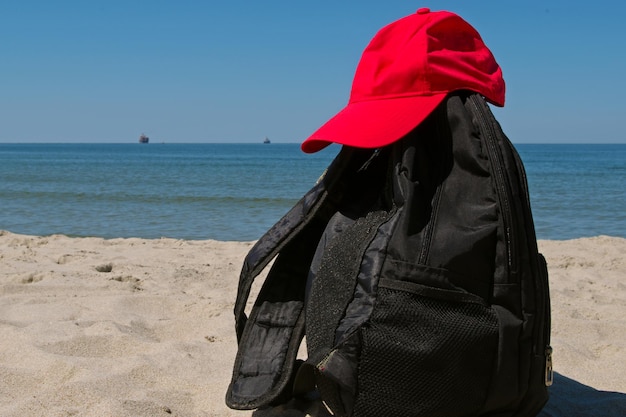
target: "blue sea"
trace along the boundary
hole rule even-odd
[[[285,213],[310,189],[339,150],[339,146],[332,146],[316,154],[303,154],[297,144],[152,144],[0,144],[0,229],[22,234],[40,235],[61,234],[76,236],[206,239],[248,241],[257,239]],[[626,237],[626,145],[579,145],[517,144],[517,148],[526,167],[537,234],[539,239],[565,239],[601,235]]]

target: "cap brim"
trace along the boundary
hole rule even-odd
[[[407,134],[423,121],[446,97],[446,93],[425,96],[396,97],[387,100],[383,99],[350,103],[303,142],[300,148],[306,153],[314,153],[333,143],[363,148],[377,148],[388,145],[398,140]]]

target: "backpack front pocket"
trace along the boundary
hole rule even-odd
[[[470,415],[480,410],[486,400],[498,345],[498,321],[496,313],[478,297],[469,293],[428,287],[412,282],[381,279],[377,302],[369,322],[362,329],[362,349],[359,363],[358,390],[354,416],[372,416],[391,415],[395,417],[424,415],[453,417]]]

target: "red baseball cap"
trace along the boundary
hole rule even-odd
[[[481,94],[492,104],[503,107],[505,99],[505,85],[500,67],[476,30],[458,15],[445,11],[432,12],[427,8],[421,8],[416,13],[400,19],[381,29],[374,37],[366,48],[357,67],[348,104],[301,144],[303,152],[310,153],[318,151],[333,143],[365,148],[375,148],[387,145],[405,136],[425,119],[444,99],[448,93],[458,90],[469,90]]]

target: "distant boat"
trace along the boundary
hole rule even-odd
[[[139,138],[139,143],[145,143],[145,144],[149,143],[149,137],[144,134],[141,134]]]
[[[265,137],[264,141],[262,142],[265,144],[269,144],[272,142],[268,139],[270,138]]]

